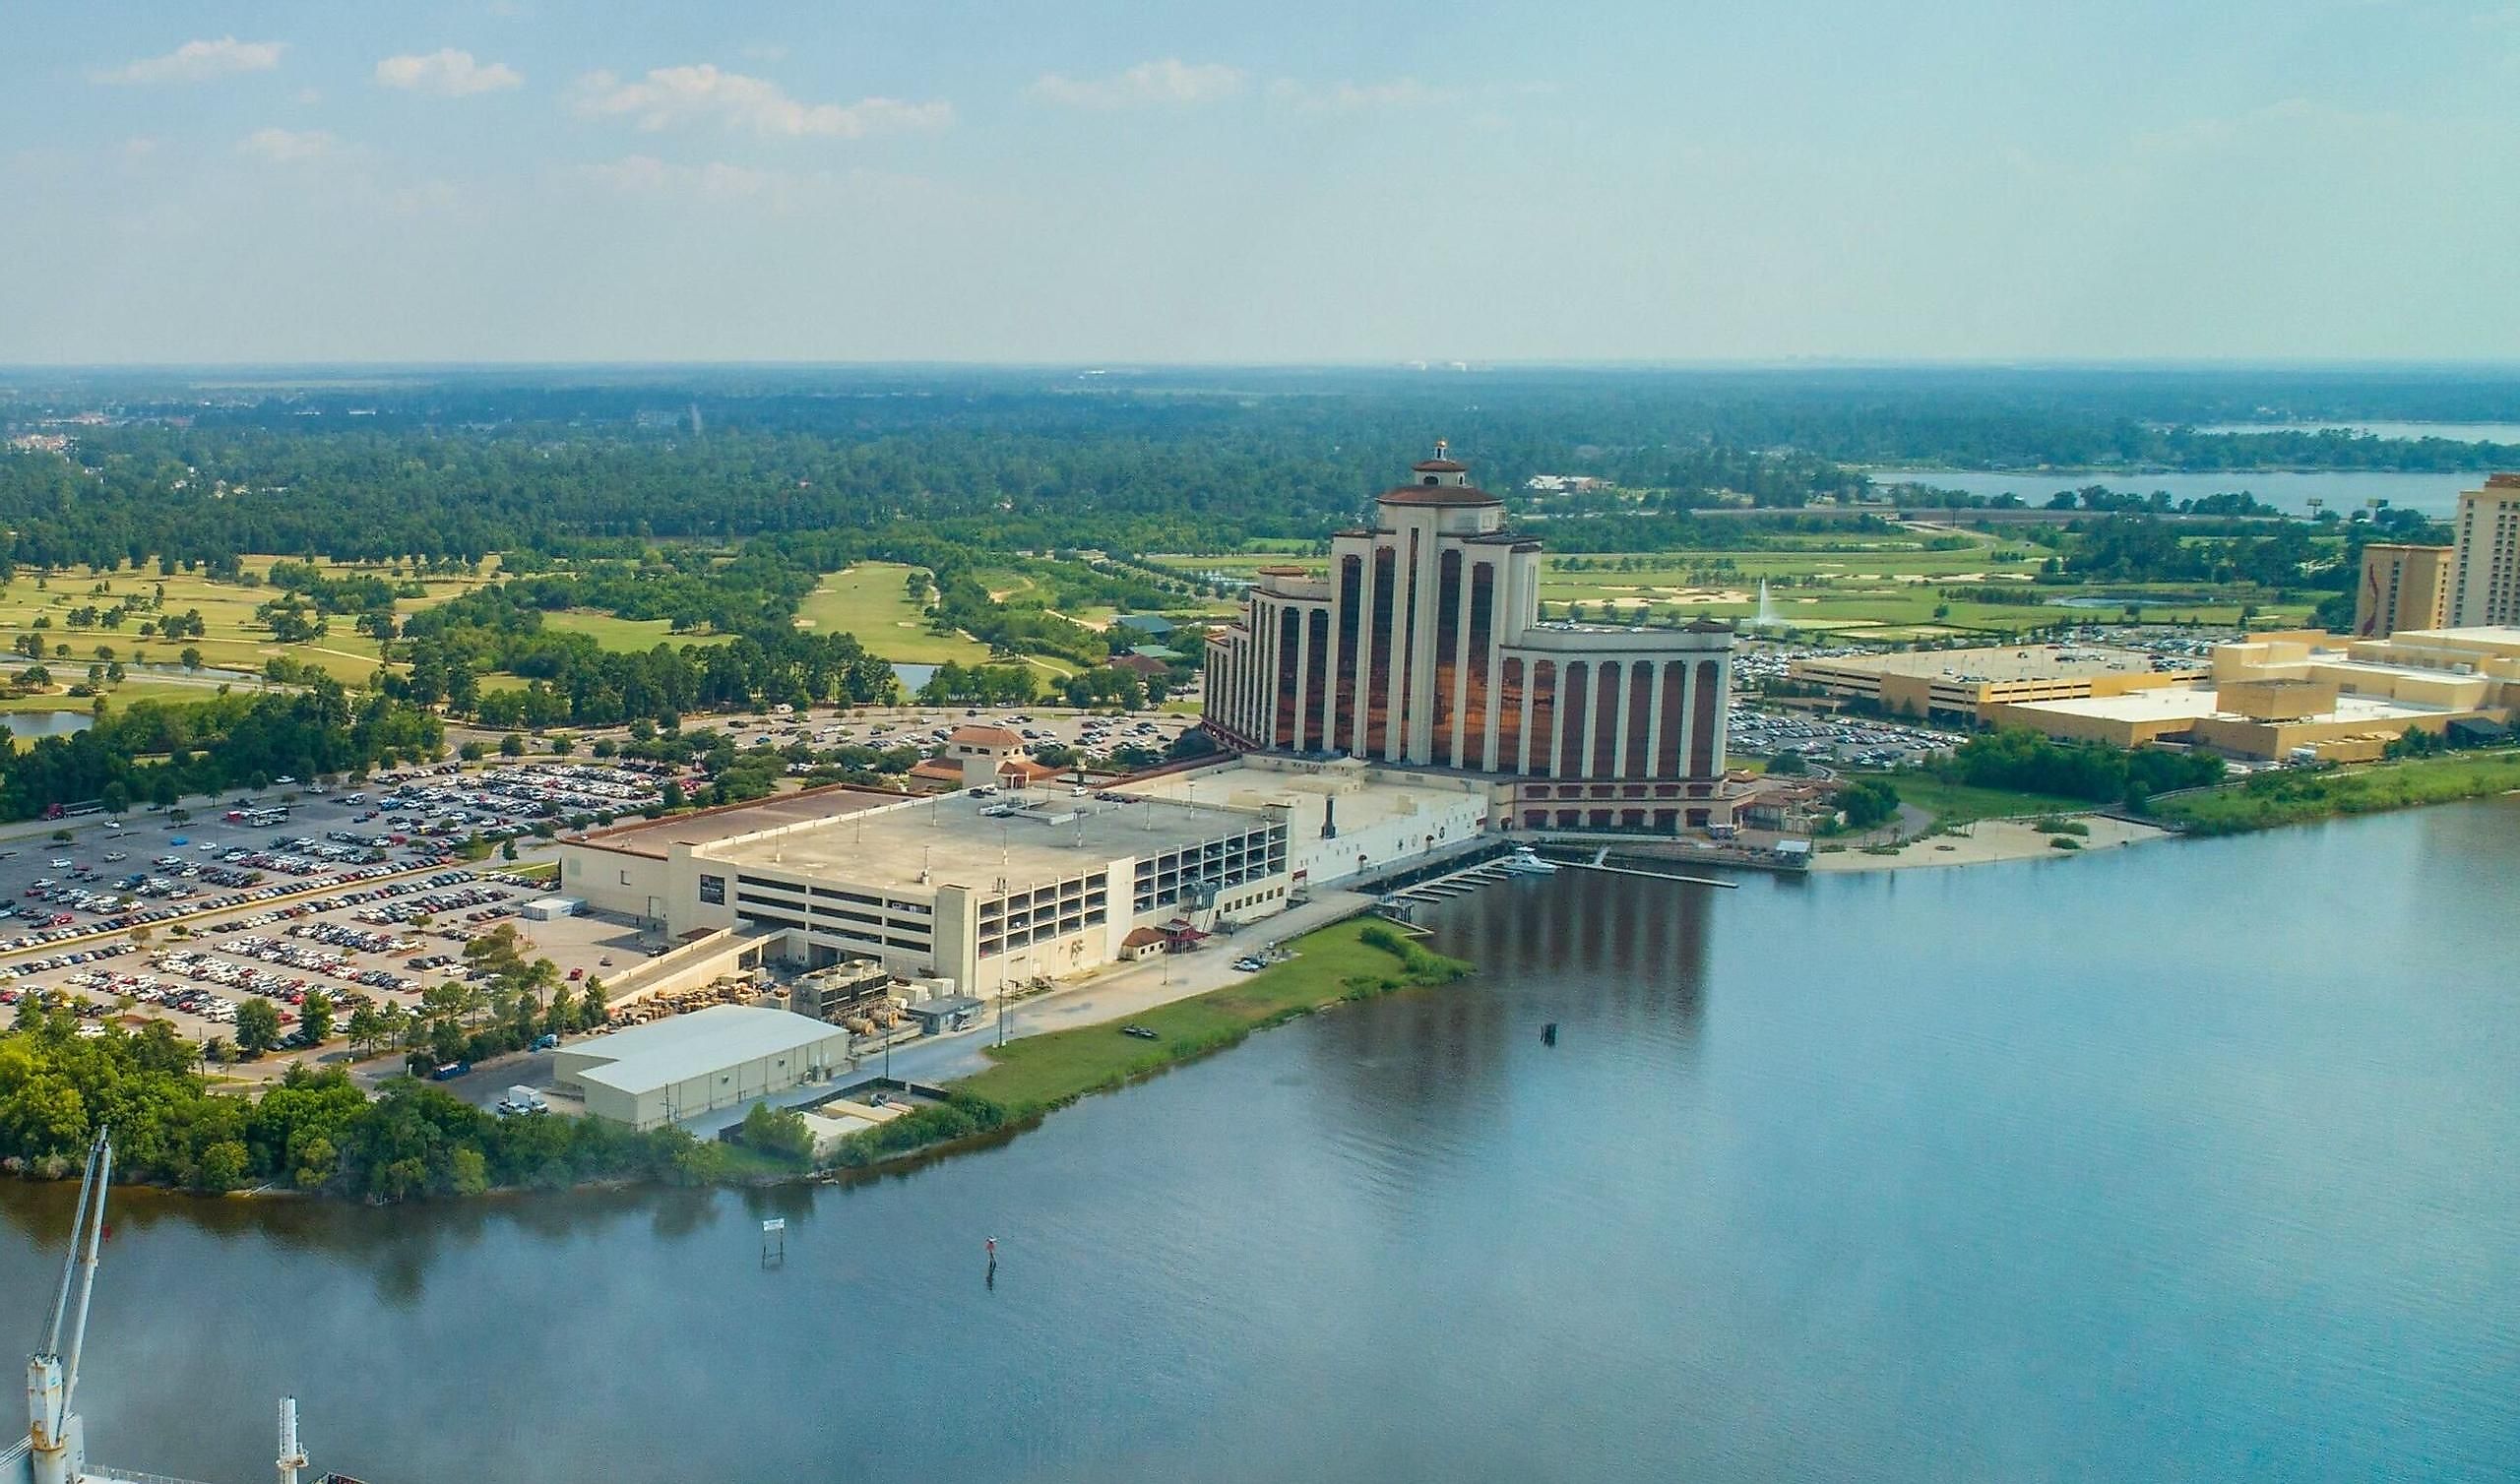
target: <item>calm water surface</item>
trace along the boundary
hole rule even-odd
[[[2324,422],[2248,422],[2200,425],[2193,430],[2205,434],[2260,434],[2272,432],[2314,432],[2335,430],[2392,440],[2420,440],[2431,438],[2457,442],[2520,445],[2520,423],[2502,422],[2349,421]]]
[[[1316,1018],[1119,1095],[1093,1099],[999,1149],[860,1187],[769,1195],[644,1193],[385,1209],[119,1196],[81,1394],[100,1460],[221,1480],[268,1477],[273,1397],[295,1391],[317,1461],[375,1481],[955,1480],[2510,1480],[2520,1458],[2520,800],[2017,866],[1695,889],[1564,876],[1498,887],[1442,909],[1441,944],[1484,965],[1475,980]],[[69,1191],[0,1185],[0,1333],[29,1335],[52,1281]],[[759,1267],[758,1219],[788,1217],[786,1268]],[[990,1287],[979,1256],[993,1233],[1005,1258]]]
[[[2485,476],[2482,472],[2233,471],[2127,474],[2093,472],[2032,473],[1905,469],[1866,470],[1880,484],[1911,482],[1988,498],[2011,492],[2037,507],[2056,493],[2099,484],[2114,492],[2147,495],[2163,489],[2178,500],[2245,490],[2265,503],[2294,514],[2307,514],[2309,498],[2322,498],[2327,509],[2349,516],[2371,498],[2387,499],[2392,508],[2409,509],[2443,519],[2455,513],[2459,492],[2480,487]]]
[[[63,710],[55,711],[0,713],[0,726],[12,737],[34,738],[69,735],[89,728],[94,722],[93,714],[86,711]]]

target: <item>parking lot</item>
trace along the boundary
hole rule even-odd
[[[773,716],[744,722],[719,719],[712,724],[743,746],[766,744],[783,748],[800,742],[817,749],[856,744],[885,749],[908,746],[929,751],[940,745],[955,726],[970,724],[997,725],[1016,731],[1034,750],[1054,745],[1080,749],[1091,755],[1103,755],[1132,744],[1161,754],[1183,731],[1196,724],[1197,717],[1170,712],[1141,711],[1123,714],[1030,708],[903,707],[863,708],[822,714]]]
[[[356,1003],[414,1005],[428,982],[461,968],[462,942],[496,925],[549,887],[459,861],[454,846],[471,835],[493,840],[528,834],[536,822],[616,812],[654,801],[653,777],[601,765],[547,763],[467,773],[421,770],[321,794],[282,788],[193,809],[189,821],[154,811],[112,822],[96,815],[17,828],[0,844],[0,930],[18,929],[0,940],[0,1006],[48,992],[97,1024],[110,1015],[169,1020],[187,1040],[229,1035],[240,995],[271,998],[290,1028],[309,989],[329,994],[341,1022]]]
[[[1959,739],[1952,734],[1888,720],[1784,710],[1765,710],[1736,704],[1727,717],[1727,747],[1733,754],[1772,757],[1786,751],[1796,752],[1813,761],[1864,768],[1886,768],[1920,763],[1933,753],[1953,747]]]

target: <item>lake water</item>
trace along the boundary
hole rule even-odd
[[[273,1397],[293,1389],[316,1461],[380,1483],[724,1480],[2506,1480],[2520,1458],[2520,799],[1989,869],[1752,880],[1729,893],[1574,873],[1499,886],[1432,912],[1440,946],[1480,960],[1479,976],[1299,1022],[1123,1093],[1091,1099],[999,1148],[859,1186],[764,1194],[641,1192],[381,1209],[118,1194],[80,1393],[98,1460],[237,1482],[269,1477]],[[51,1290],[71,1191],[0,1184],[0,1334],[28,1335]],[[786,1266],[762,1268],[758,1223],[788,1218]]]
[[[88,729],[94,722],[91,712],[78,711],[48,711],[0,713],[0,723],[11,737],[35,738],[67,735]]]
[[[906,698],[914,699],[933,678],[939,666],[935,664],[893,662],[891,668]]]
[[[2236,471],[2204,473],[2000,472],[1913,469],[1866,470],[1877,485],[1910,482],[1985,497],[2015,492],[2031,505],[2042,505],[2056,492],[2100,484],[2113,491],[2146,495],[2166,489],[2175,500],[2245,491],[2268,504],[2295,514],[2308,514],[2310,497],[2322,498],[2328,509],[2349,516],[2370,498],[2386,499],[2391,505],[2445,519],[2455,512],[2459,492],[2480,487],[2485,475],[2479,472]]]
[[[2458,442],[2520,445],[2520,423],[2502,422],[2344,421],[2340,422],[2230,423],[2197,426],[2194,431],[2207,434],[2251,434],[2275,432],[2311,432],[2339,430],[2391,440],[2419,440],[2434,438]]]

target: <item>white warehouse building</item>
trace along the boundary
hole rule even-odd
[[[800,1084],[824,1082],[846,1065],[850,1037],[845,1028],[785,1011],[741,1006],[714,1006],[558,1049],[553,1071],[558,1084],[583,1096],[589,1114],[644,1131],[722,1108],[743,1107]]]

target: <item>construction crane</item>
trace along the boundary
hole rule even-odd
[[[32,1484],[80,1484],[87,1479],[84,1423],[73,1407],[81,1353],[102,1235],[104,1201],[113,1159],[107,1135],[100,1129],[88,1153],[69,1257],[41,1346],[29,1360],[27,1391],[30,1409],[30,1433],[17,1477]],[[70,1326],[64,1347],[64,1323]]]
[[[104,1211],[113,1159],[109,1137],[101,1129],[92,1144],[85,1165],[69,1254],[41,1346],[29,1359],[27,1390],[30,1413],[29,1436],[0,1450],[0,1484],[134,1484],[125,1475],[88,1470],[84,1422],[74,1406],[85,1333],[105,1226]],[[298,1484],[307,1462],[297,1437],[295,1398],[285,1396],[279,1405],[278,1484]],[[320,1484],[359,1484],[346,1475],[326,1474]],[[181,1484],[154,1474],[150,1480]]]

